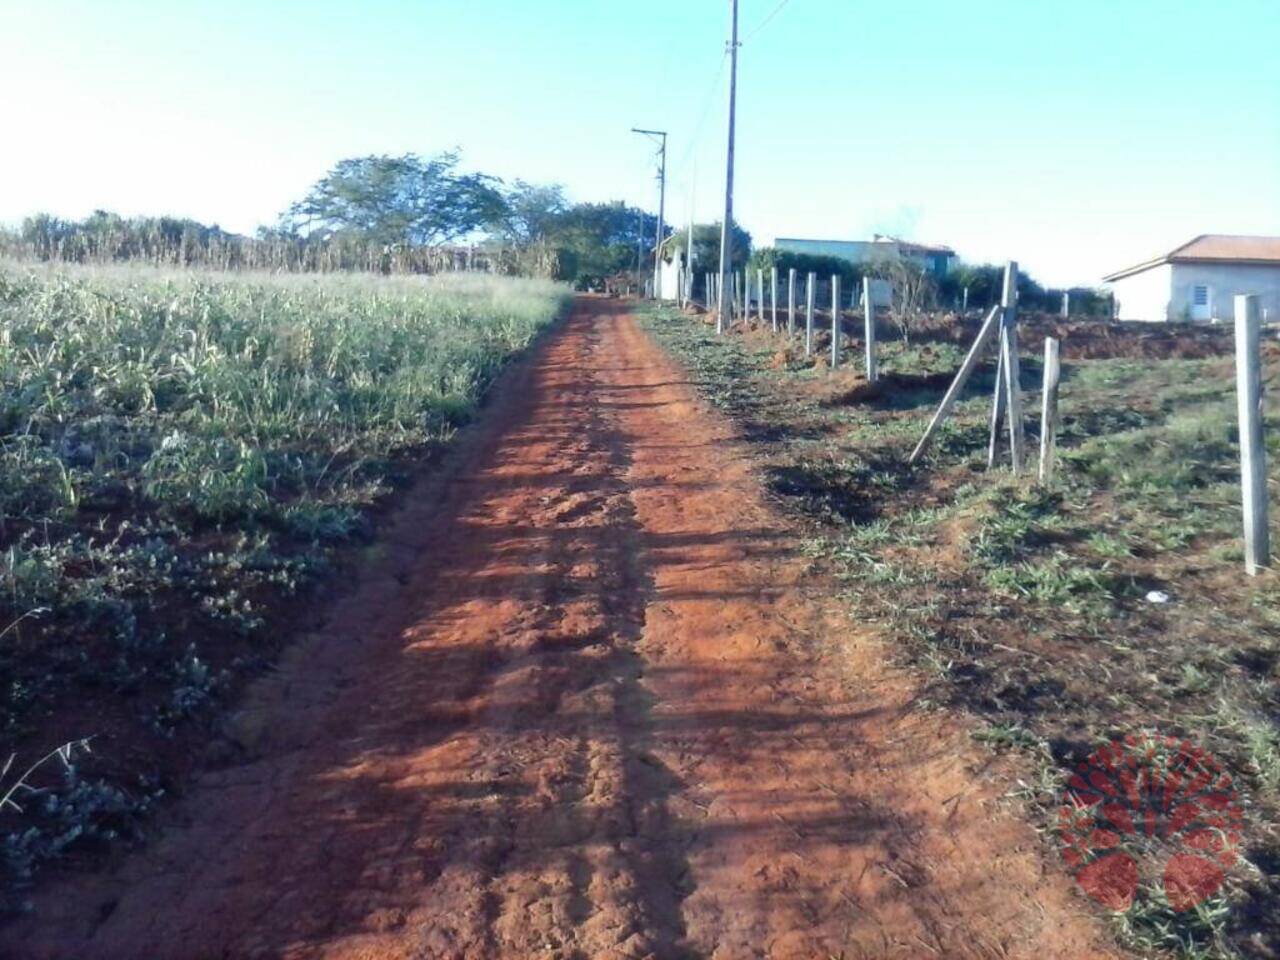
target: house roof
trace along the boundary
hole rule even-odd
[[[1165,255],[1109,275],[1103,278],[1105,282],[1112,282],[1167,263],[1191,263],[1202,262],[1280,265],[1280,237],[1271,237],[1207,234],[1199,236]]]

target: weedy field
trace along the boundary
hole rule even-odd
[[[649,328],[677,354],[708,397],[740,422],[776,495],[808,525],[813,558],[839,574],[852,612],[877,620],[927,682],[920,708],[960,707],[977,718],[976,736],[999,750],[1020,752],[1025,773],[1015,794],[1053,845],[1061,792],[1069,773],[1103,742],[1143,731],[1190,739],[1218,757],[1239,788],[1246,823],[1241,854],[1222,891],[1190,910],[1174,910],[1152,869],[1163,851],[1148,848],[1133,906],[1110,915],[1121,942],[1143,953],[1192,957],[1273,957],[1280,954],[1280,582],[1273,575],[1248,579],[1243,574],[1231,332],[1133,330],[1100,336],[1098,328],[1065,326],[1060,475],[1047,486],[985,469],[994,359],[979,372],[928,460],[913,470],[905,463],[968,344],[965,332],[944,324],[882,347],[884,379],[874,387],[851,370],[828,371],[767,330],[717,337],[702,318],[652,311]],[[1024,332],[1022,369],[1029,400],[1038,397],[1042,341]],[[1271,481],[1280,479],[1280,436],[1269,437]],[[1268,347],[1268,375],[1275,380],[1279,352]],[[861,358],[852,340],[845,356]]]
[[[268,276],[131,269],[47,269],[0,262],[0,757],[16,756],[0,781],[3,885],[11,892],[29,880],[40,862],[135,829],[138,818],[193,759],[191,728],[244,677],[268,665],[309,594],[342,555],[339,548],[368,538],[374,508],[418,471],[472,414],[498,370],[566,310],[567,292],[552,283],[476,277]],[[62,744],[72,744],[31,776],[40,793],[18,785],[22,769]]]

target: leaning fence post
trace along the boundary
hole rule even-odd
[[[865,353],[866,375],[868,382],[875,383],[879,381],[878,360],[878,351],[875,308],[873,298],[872,281],[870,276],[863,276],[863,295],[865,334]]]
[[[1016,261],[1009,261],[1006,267],[1002,295],[1001,328],[1001,350],[1004,361],[1005,381],[1007,392],[1007,412],[1009,417],[1012,472],[1016,475],[1021,472],[1025,463],[1025,426],[1023,421],[1017,334],[1017,285],[1018,269]]]
[[[993,469],[996,462],[1000,433],[1003,424],[1007,392],[1004,381],[1005,374],[1003,352],[997,349],[997,363],[993,402],[990,423],[990,429],[987,465],[988,470]]]
[[[1002,309],[997,306],[991,309],[952,383],[948,389],[921,439],[909,458],[909,463],[914,464],[928,447],[935,435],[947,418],[976,366],[984,348],[998,328],[998,321]]]
[[[816,284],[816,273],[810,272],[807,277],[806,290],[806,321],[805,344],[805,358],[811,357],[814,337],[814,319]]]
[[[1258,295],[1237,295],[1235,299],[1235,324],[1238,406],[1246,573],[1251,576],[1270,566],[1267,483],[1263,434],[1263,403],[1260,349],[1260,301]]]
[[[771,267],[771,324],[773,332],[778,332],[778,270],[776,266]]]
[[[787,329],[789,335],[794,335],[795,329],[796,299],[796,282],[797,272],[795,268],[790,268],[788,278],[788,316]]]
[[[1045,345],[1042,398],[1039,479],[1042,484],[1051,480],[1056,466],[1056,442],[1059,418],[1058,409],[1058,401],[1060,378],[1060,345],[1057,339],[1046,336]]]
[[[838,368],[841,360],[842,305],[841,300],[840,279],[839,275],[832,275],[832,294],[831,365],[832,369]]]

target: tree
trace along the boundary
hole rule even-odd
[[[289,208],[288,219],[309,233],[317,230],[354,233],[368,240],[388,244],[434,245],[459,239],[486,226],[502,223],[508,214],[499,179],[481,174],[458,174],[459,152],[451,150],[427,159],[411,154],[395,157],[380,155],[342,160],[313,186],[305,198]]]
[[[562,219],[569,208],[562,185],[536,185],[518,179],[505,194],[506,216],[502,228],[503,237],[519,245],[526,245],[545,240],[553,240],[560,228]]]
[[[716,273],[719,269],[722,226],[719,222],[712,224],[695,224],[693,230],[693,270]],[[752,236],[735,222],[732,227],[731,250],[731,269],[740,269],[747,264],[751,255]],[[664,258],[672,263],[677,254],[684,256],[687,250],[688,227],[673,233],[664,248]]]
[[[597,286],[607,277],[635,268],[638,248],[650,253],[657,227],[656,216],[619,202],[576,204],[556,218],[554,232],[548,236],[547,241],[563,251],[561,262],[568,272],[562,278],[571,279],[581,288]]]
[[[933,276],[925,266],[906,257],[895,256],[881,259],[870,265],[870,272],[872,276],[888,281],[892,289],[890,309],[890,318],[902,336],[904,343],[909,345],[911,331],[926,309],[932,306],[935,298],[936,284]]]

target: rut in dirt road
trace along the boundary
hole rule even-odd
[[[839,614],[763,497],[729,425],[698,402],[683,375],[616,302],[585,298],[524,368],[510,375],[440,495],[415,499],[392,529],[387,553],[336,606],[325,631],[300,643],[276,675],[260,683],[230,725],[242,762],[206,774],[177,806],[163,835],[112,873],[68,879],[38,894],[35,914],[0,930],[0,954],[16,957],[564,958],[1093,957],[1108,953],[1062,877],[1042,861],[1033,831],[995,809],[996,787],[980,781],[966,736],[938,715],[911,711],[912,683],[887,667],[884,651]]]

